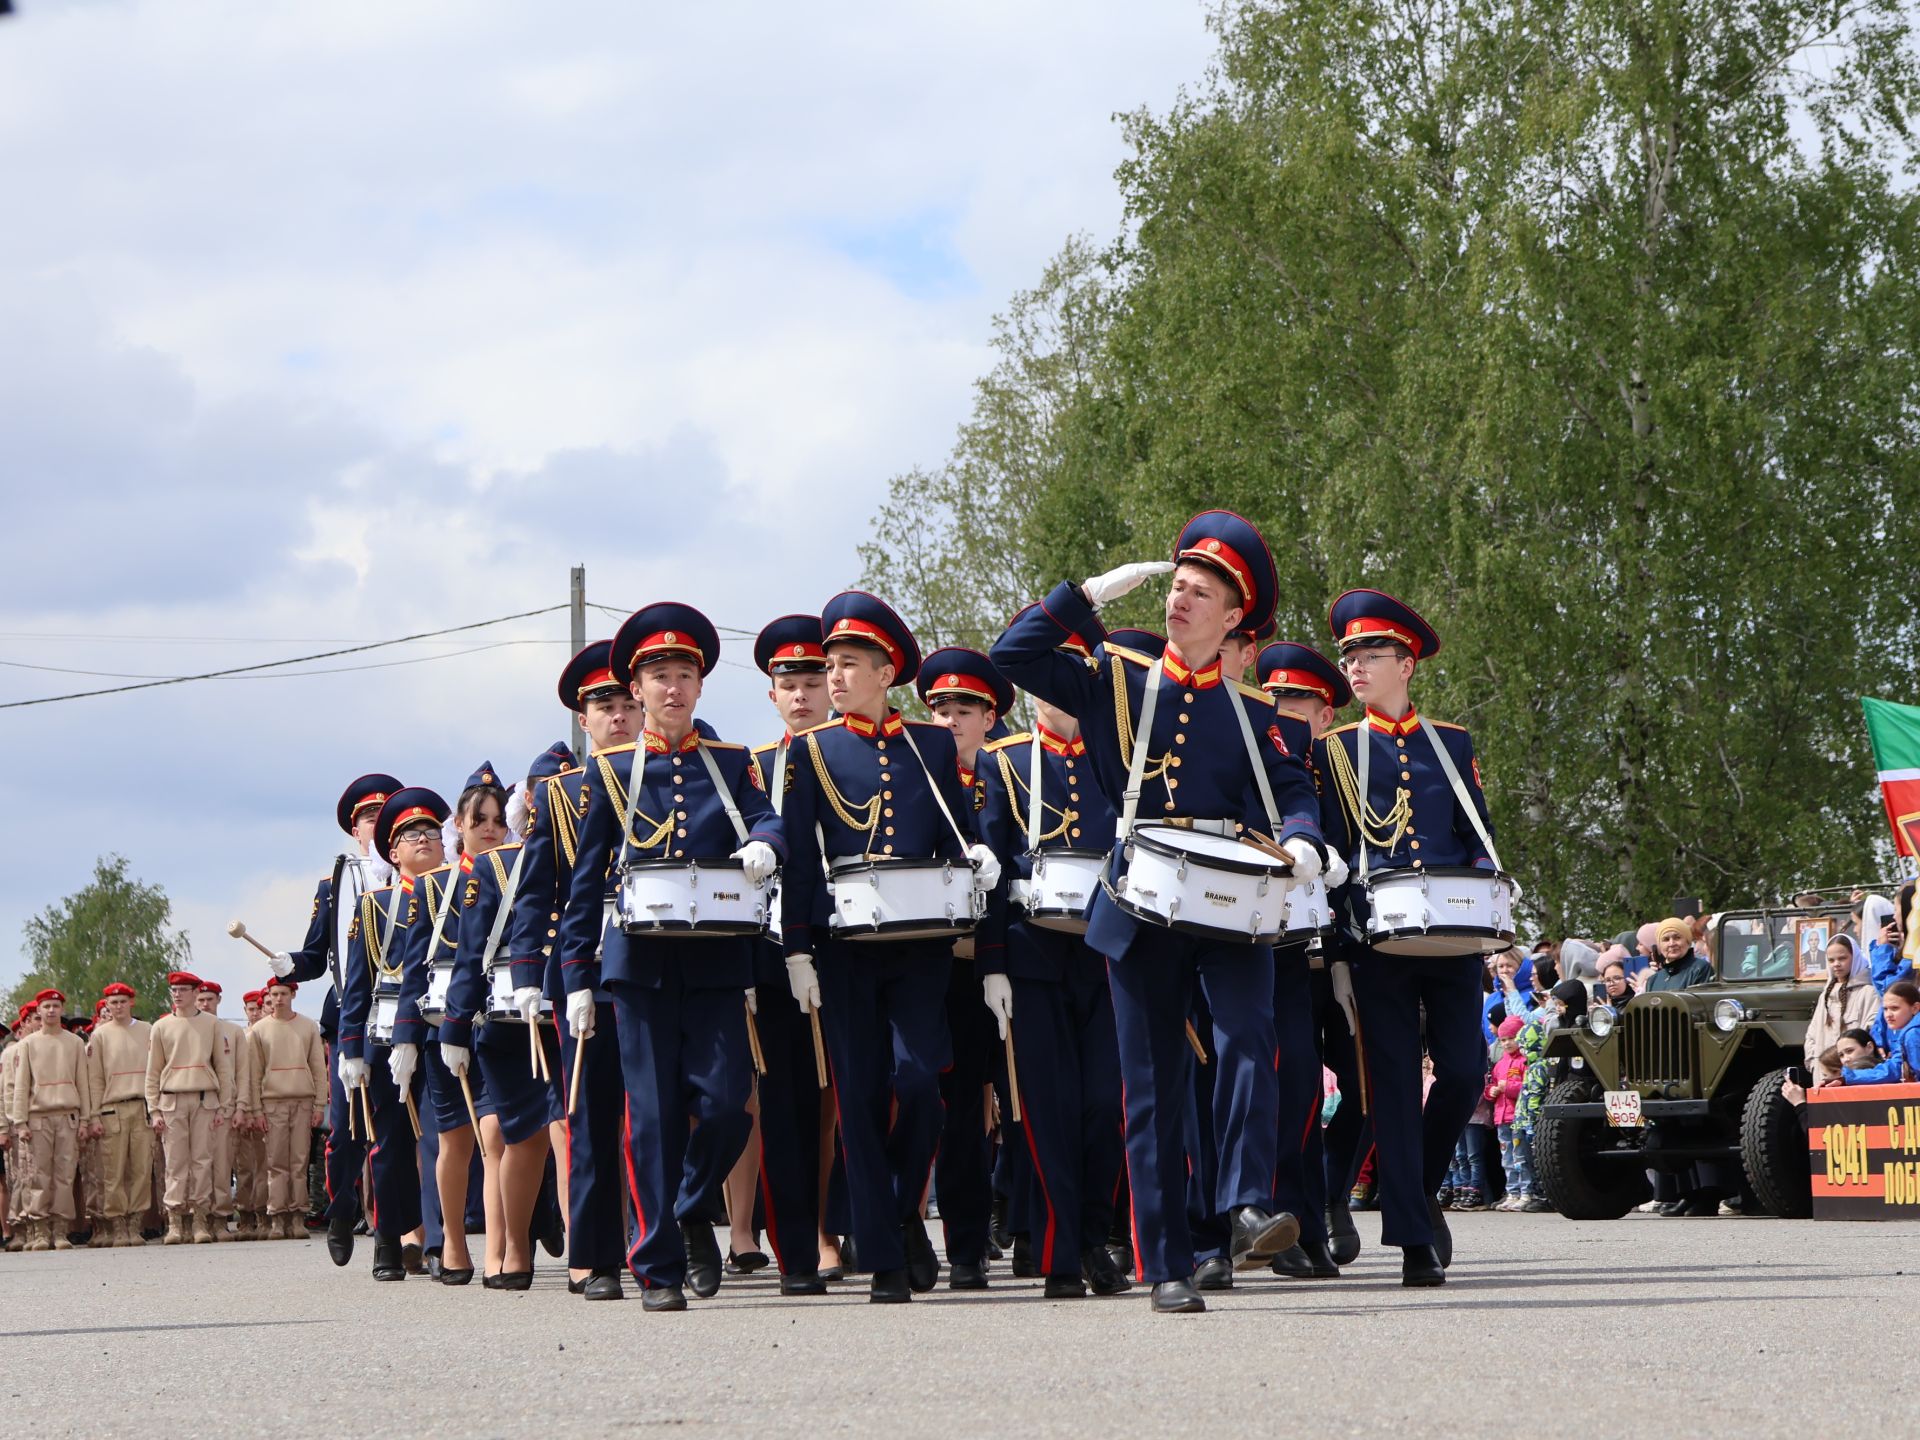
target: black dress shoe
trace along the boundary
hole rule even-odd
[[[594,1301],[624,1300],[624,1289],[621,1273],[617,1270],[603,1270],[596,1272],[588,1278],[581,1292],[586,1300]]]
[[[401,1261],[408,1274],[415,1275],[425,1273],[425,1259],[422,1247],[416,1244],[406,1243],[401,1248]]]
[[[441,1284],[451,1286],[463,1286],[469,1284],[474,1277],[475,1271],[473,1267],[457,1268],[450,1268],[442,1266],[434,1278]]]
[[[1088,1246],[1081,1254],[1082,1274],[1095,1295],[1106,1296],[1124,1293],[1131,1289],[1131,1282],[1114,1262],[1111,1253],[1104,1245]]]
[[[756,1249],[735,1254],[730,1248],[726,1258],[726,1268],[730,1273],[741,1274],[752,1274],[764,1268],[770,1263],[768,1255]]]
[[[677,1284],[643,1288],[642,1296],[644,1312],[654,1312],[685,1311],[688,1307],[683,1288]]]
[[[842,1263],[845,1273],[849,1277],[864,1273],[853,1236],[849,1234],[842,1239],[841,1247]]]
[[[704,1221],[683,1221],[681,1227],[687,1257],[686,1286],[697,1298],[709,1298],[717,1292],[721,1282],[721,1256],[712,1226]]]
[[[819,1273],[798,1273],[790,1275],[782,1274],[779,1278],[780,1293],[785,1296],[809,1297],[826,1295],[828,1291],[826,1280]]]
[[[1156,1313],[1200,1313],[1206,1310],[1205,1302],[1192,1283],[1184,1280],[1173,1280],[1154,1284],[1151,1294],[1151,1308]]]
[[[559,1258],[564,1254],[566,1237],[564,1220],[556,1205],[545,1218],[538,1237],[540,1245],[552,1258]]]
[[[909,1281],[908,1272],[905,1268],[873,1271],[870,1289],[870,1303],[882,1304],[905,1303],[910,1301],[912,1292]]]
[[[992,1199],[989,1239],[990,1249],[1003,1252],[1012,1245],[1012,1234],[1008,1227],[1009,1203],[1007,1196],[996,1194]],[[1000,1254],[991,1258],[1002,1258]]]
[[[351,1260],[354,1249],[354,1229],[352,1220],[342,1214],[329,1220],[327,1228],[327,1251],[335,1266],[346,1266]]]
[[[1088,1290],[1084,1281],[1079,1275],[1048,1275],[1044,1284],[1044,1299],[1056,1300],[1085,1298]]]
[[[407,1273],[403,1262],[402,1248],[398,1240],[387,1240],[376,1237],[372,1274],[375,1281],[390,1282],[405,1280]]]
[[[1230,1249],[1233,1270],[1247,1270],[1266,1265],[1279,1253],[1297,1243],[1300,1228],[1297,1219],[1288,1212],[1268,1213],[1255,1206],[1244,1206],[1234,1212],[1232,1218]]]
[[[1201,1263],[1192,1277],[1192,1287],[1199,1291],[1224,1291],[1233,1289],[1234,1280],[1232,1264],[1224,1257],[1215,1257]],[[1156,1285],[1155,1294],[1160,1289]]]
[[[1340,1272],[1324,1243],[1303,1238],[1299,1243],[1275,1256],[1270,1267],[1274,1274],[1292,1279],[1312,1279],[1339,1278]]]
[[[1105,1247],[1116,1269],[1125,1276],[1134,1273],[1134,1253],[1130,1243],[1115,1243],[1109,1242]]]
[[[1011,1269],[1013,1276],[1017,1278],[1034,1278],[1039,1274],[1032,1256],[1030,1236],[1018,1233],[1013,1239]]]
[[[842,1264],[822,1268],[818,1273],[820,1278],[823,1282],[838,1281],[848,1278],[849,1272],[846,1266]]]
[[[534,1273],[532,1269],[518,1271],[501,1271],[486,1280],[493,1282],[488,1288],[512,1291],[530,1291]]]
[[[1411,1288],[1429,1288],[1445,1284],[1445,1268],[1434,1245],[1403,1246],[1403,1286]]]
[[[939,1280],[940,1265],[923,1222],[916,1217],[903,1225],[902,1234],[906,1257],[906,1268],[910,1286],[917,1294],[931,1291]]]
[[[1434,1236],[1433,1246],[1443,1269],[1451,1265],[1453,1245],[1451,1233],[1445,1214],[1434,1197],[1428,1197],[1428,1208]]]
[[[1329,1252],[1336,1265],[1352,1264],[1360,1252],[1361,1243],[1346,1197],[1342,1196],[1329,1204],[1326,1213],[1326,1224],[1329,1240]]]
[[[424,1251],[424,1273],[430,1278],[437,1279],[443,1267],[441,1250],[437,1248],[429,1248]]]
[[[949,1268],[949,1289],[959,1291],[975,1291],[989,1289],[989,1281],[985,1265],[960,1262],[953,1262]]]

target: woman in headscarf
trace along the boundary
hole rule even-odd
[[[1809,1073],[1817,1076],[1816,1057],[1835,1044],[1842,1033],[1852,1028],[1869,1029],[1881,1010],[1880,992],[1876,987],[1868,960],[1855,936],[1842,933],[1828,945],[1826,953],[1828,976],[1807,1027],[1804,1049],[1804,1064]]]

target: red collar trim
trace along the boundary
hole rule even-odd
[[[415,886],[413,877],[401,873],[398,878],[399,887],[404,893],[411,894],[414,890]]]
[[[846,729],[865,738],[872,738],[875,734],[883,733],[890,738],[899,736],[904,731],[904,722],[899,712],[895,710],[889,712],[883,721],[877,723],[860,714],[849,714],[842,717]]]
[[[1176,646],[1170,641],[1163,656],[1163,672],[1178,684],[1197,690],[1211,688],[1222,682],[1222,665],[1218,656],[1206,667],[1198,671],[1190,670],[1179,656]]]
[[[651,754],[668,754],[669,747],[663,736],[649,728],[642,731],[647,752]],[[697,730],[690,730],[678,747],[679,753],[691,753],[699,747],[699,734]]]
[[[976,772],[972,769],[960,764],[958,771],[963,788],[971,789],[976,782]]]
[[[463,873],[471,874],[474,868],[474,856],[470,853],[462,852],[459,863],[459,868]]]
[[[1366,711],[1367,722],[1373,728],[1386,734],[1396,736],[1407,736],[1419,729],[1419,719],[1417,710],[1409,710],[1406,716],[1398,720],[1391,719],[1368,707]]]
[[[1035,734],[1045,750],[1059,756],[1083,756],[1086,748],[1083,737],[1077,735],[1070,741],[1053,733],[1043,725],[1035,724]]]

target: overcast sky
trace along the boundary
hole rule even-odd
[[[856,552],[890,473],[942,458],[986,366],[990,320],[1074,231],[1109,237],[1118,225],[1119,110],[1166,107],[1212,54],[1199,0],[668,5],[470,0],[21,0],[0,40],[0,477],[7,521],[0,577],[0,702],[302,654],[564,602],[570,564],[587,565],[588,599],[619,607],[682,598],[739,630],[819,603],[858,576]],[[83,883],[108,849],[169,891],[205,974],[254,985],[264,972],[222,930],[235,915],[276,946],[298,943],[313,884],[339,845],[331,807],[346,780],[374,768],[453,794],[482,759],[514,774],[567,727],[553,682],[568,653],[564,613],[312,667],[336,673],[210,682],[0,713],[16,804],[0,899],[0,979],[20,971],[22,921]],[[726,737],[759,742],[774,726],[746,639],[734,639],[701,708]]]

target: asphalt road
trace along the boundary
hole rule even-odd
[[[836,1434],[1036,1436],[1139,1433],[1498,1436],[1569,1433],[1776,1436],[1807,1440],[1831,1427],[1882,1429],[1916,1397],[1911,1351],[1920,1299],[1920,1225],[1633,1217],[1609,1225],[1490,1213],[1455,1217],[1457,1260],[1444,1290],[1402,1291],[1396,1254],[1373,1249],[1377,1216],[1358,1216],[1369,1247],[1340,1280],[1309,1284],[1259,1276],[1191,1318],[1152,1316],[1141,1290],[1122,1298],[1050,1303],[1000,1269],[987,1295],[936,1292],[905,1307],[870,1307],[858,1283],[822,1300],[782,1300],[771,1278],[728,1279],[717,1297],[681,1315],[645,1315],[637,1301],[592,1305],[565,1293],[563,1270],[544,1270],[527,1294],[371,1282],[365,1241],[351,1268],[334,1269],[319,1241],[0,1255],[0,1388],[16,1434],[110,1436],[237,1434],[306,1436],[620,1434],[670,1427],[675,1435]]]

